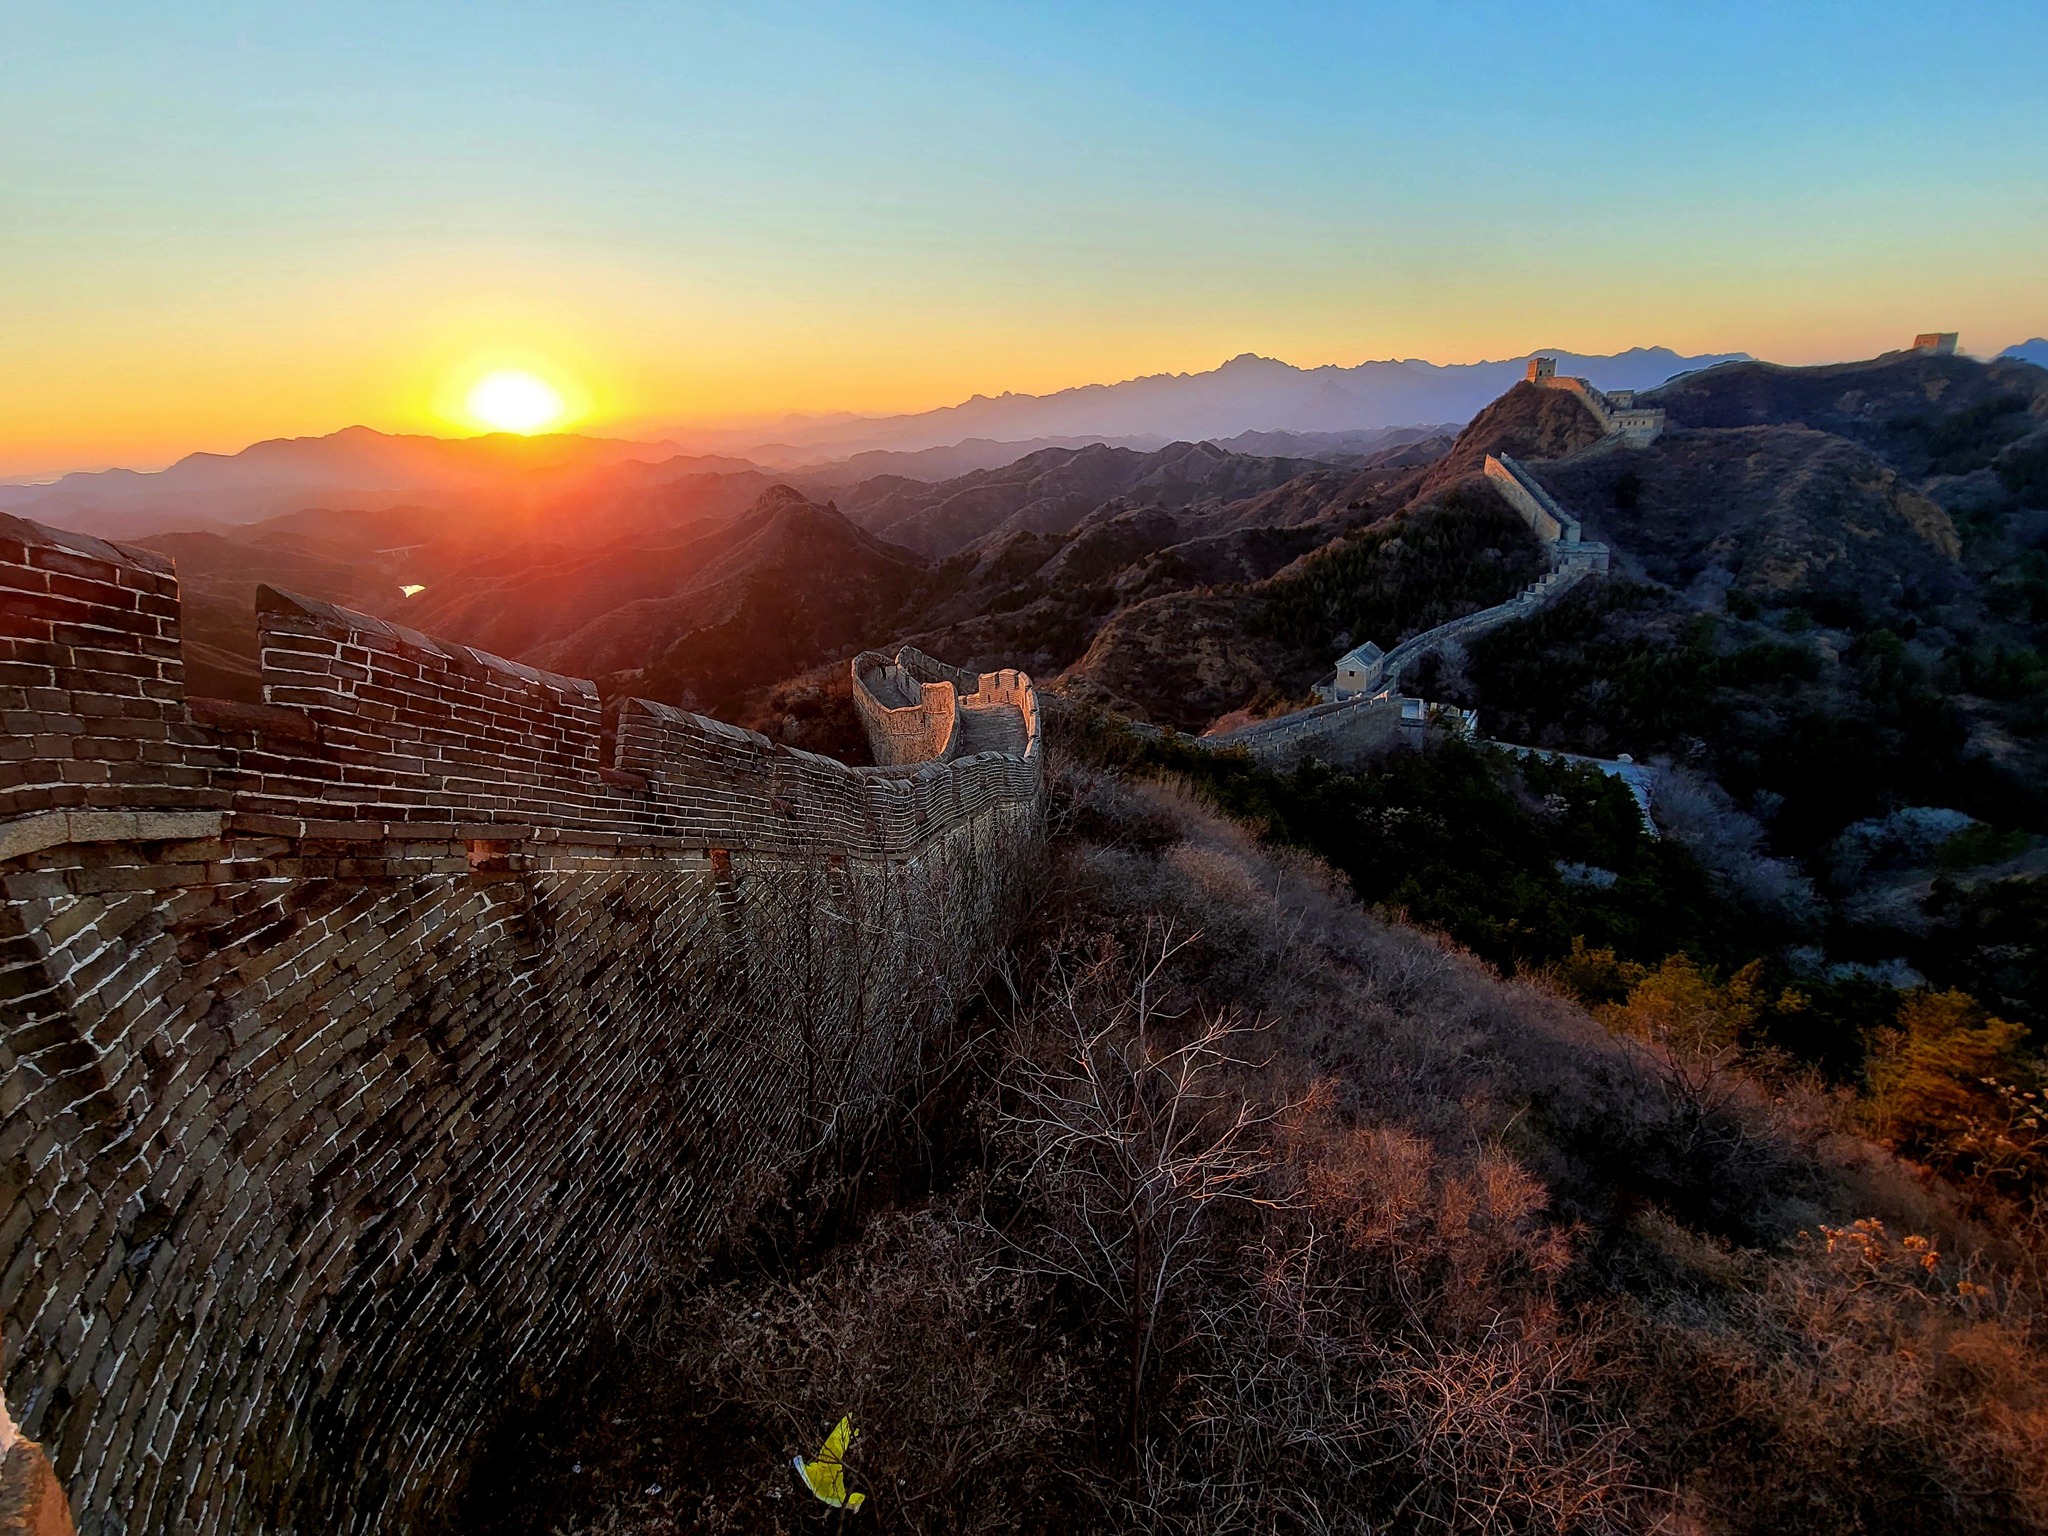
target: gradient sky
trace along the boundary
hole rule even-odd
[[[2048,330],[2048,5],[1527,4],[609,4],[106,4],[0,0],[0,476],[129,463],[348,425],[450,432],[461,389],[487,363],[530,363],[567,391],[591,430],[631,432],[795,410],[927,408],[967,396],[1206,368],[1246,349],[1305,365],[1401,355],[1460,362],[1538,347],[1736,349],[1791,362],[1868,355],[1940,326],[1983,353]]]

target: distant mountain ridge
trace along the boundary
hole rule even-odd
[[[109,537],[141,537],[158,531],[239,525],[315,506],[382,508],[420,499],[554,492],[577,478],[625,464],[668,464],[674,474],[736,472],[755,468],[744,461],[713,457],[685,458],[677,445],[560,434],[525,437],[502,433],[453,440],[418,434],[389,434],[357,425],[324,436],[264,440],[234,454],[194,453],[155,473],[121,469],[74,473],[40,485],[0,485],[0,510]]]
[[[1413,358],[1304,368],[1246,352],[1205,373],[1152,375],[1112,384],[1090,384],[1042,395],[975,396],[959,405],[894,417],[790,419],[771,430],[776,441],[749,446],[736,436],[722,446],[771,462],[795,452],[915,452],[975,437],[1009,440],[1097,435],[1112,438],[1223,439],[1249,432],[1321,433],[1362,431],[1421,422],[1464,422],[1521,378],[1527,357],[1442,366]],[[1585,355],[1551,348],[1561,371],[1585,376],[1602,389],[1649,389],[1680,373],[1749,357],[1745,352],[1685,356],[1659,346],[1606,355]]]
[[[909,416],[864,418],[844,414],[788,421],[774,443],[754,443],[761,433],[692,434],[688,445],[557,434],[447,439],[350,427],[326,436],[265,440],[233,454],[195,453],[156,473],[118,469],[70,474],[45,484],[0,486],[0,510],[114,539],[232,527],[311,508],[369,511],[408,505],[517,509],[609,480],[614,491],[697,474],[746,473],[770,466],[805,488],[825,492],[885,473],[925,482],[1004,465],[1040,449],[1105,443],[1150,452],[1174,443],[1210,441],[1263,456],[1344,460],[1376,452],[1404,431],[1414,440],[1453,430],[1522,376],[1524,359],[1441,366],[1414,360],[1304,369],[1247,353],[1205,373],[1154,376],[1036,396],[1008,394]],[[1678,373],[1740,358],[1743,353],[1685,357],[1664,348],[1639,348],[1607,357],[1558,352],[1560,367],[1607,389],[1651,387]]]

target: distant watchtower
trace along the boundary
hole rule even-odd
[[[1530,357],[1527,364],[1526,379],[1530,383],[1544,384],[1556,377],[1557,358],[1537,355]]]
[[[1953,356],[1957,350],[1959,333],[1922,333],[1916,336],[1912,351],[1941,356]]]

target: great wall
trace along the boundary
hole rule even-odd
[[[0,706],[9,727],[0,773],[0,873],[6,880],[0,1147],[1,1534],[316,1531],[407,1529],[445,1514],[469,1446],[515,1393],[545,1379],[666,1275],[698,1265],[747,1220],[779,1176],[874,1121],[974,984],[996,943],[1042,808],[1038,697],[1021,672],[965,673],[908,649],[853,660],[854,701],[879,766],[857,769],[661,703],[628,698],[270,588],[258,593],[263,706],[186,697],[175,572],[153,553],[0,516]],[[1530,473],[1506,454],[1486,458],[1485,478],[1535,531],[1552,569],[1513,599],[1347,661],[1343,698],[1199,741],[1279,764],[1309,754],[1345,764],[1475,718],[1399,692],[1402,671],[1431,652],[1533,612],[1610,561]],[[1603,425],[1603,448],[1647,443],[1664,421],[1533,359],[1530,383],[1573,391]]]
[[[1320,687],[1316,704],[1231,730],[1192,739],[1203,748],[1244,751],[1266,766],[1285,766],[1309,754],[1341,767],[1359,763],[1397,744],[1420,745],[1432,723],[1443,723],[1467,737],[1477,733],[1474,714],[1400,693],[1401,673],[1424,657],[1538,611],[1590,576],[1607,574],[1612,560],[1609,546],[1584,539],[1581,524],[1516,460],[1504,453],[1484,458],[1485,480],[1535,533],[1550,569],[1513,598],[1415,634],[1386,651],[1368,643],[1339,657],[1335,674]],[[1527,382],[1537,387],[1565,389],[1576,395],[1603,428],[1598,449],[1645,446],[1665,429],[1665,412],[1634,408],[1633,394],[1606,396],[1583,379],[1557,377],[1554,358],[1534,357],[1528,364]]]
[[[279,591],[258,596],[263,706],[187,698],[173,568],[152,553],[0,517],[0,702],[8,727],[0,796],[4,916],[0,1266],[7,1300],[0,1512],[24,1530],[60,1531],[39,1442],[85,1535],[413,1530],[445,1514],[468,1448],[495,1413],[629,1313],[659,1275],[688,1272],[749,1218],[780,1177],[876,1119],[977,981],[1000,933],[1042,809],[1042,752],[1036,693],[1022,673],[962,674],[909,650],[854,663],[856,697],[881,767],[853,768],[657,702],[600,699],[595,688]]]
[[[1593,416],[1607,437],[1627,446],[1647,446],[1666,429],[1667,414],[1663,409],[1637,406],[1635,390],[1601,391],[1584,378],[1556,374],[1556,358],[1538,355],[1529,359],[1525,380],[1540,388],[1564,390],[1574,394]]]

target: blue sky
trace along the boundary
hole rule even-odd
[[[1205,367],[1246,349],[1307,363],[1417,355],[1450,362],[1544,346],[1742,348],[1794,362],[1868,353],[1937,324],[1988,352],[2048,327],[2048,6],[623,5],[62,5],[0,3],[0,471],[229,445],[272,432],[432,424],[455,380],[480,359],[525,359],[567,381],[593,421],[645,425],[813,408],[910,409],[990,392]]]

